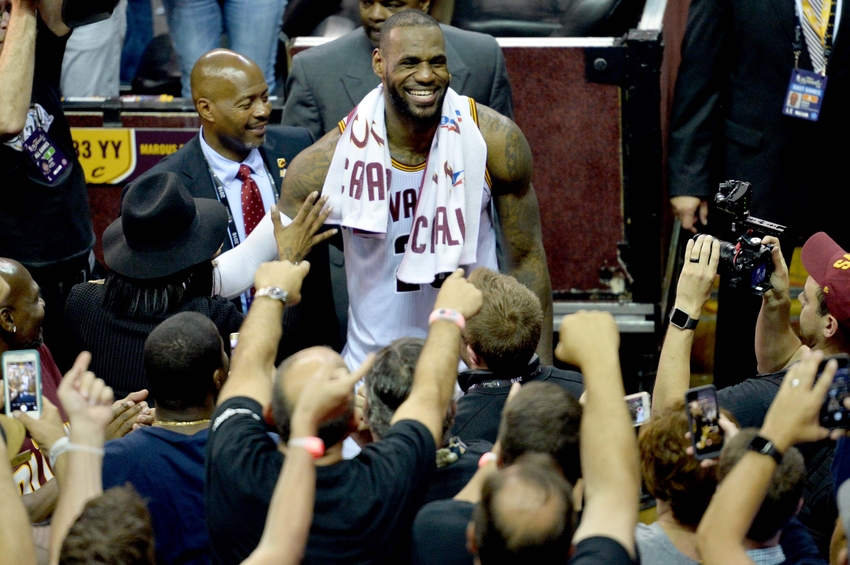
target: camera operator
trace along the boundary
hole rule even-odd
[[[84,281],[90,271],[90,253],[95,240],[91,225],[85,176],[76,156],[69,126],[62,112],[59,84],[61,66],[69,29],[62,20],[62,0],[0,0],[0,108],[0,184],[3,190],[0,208],[0,256],[10,257],[22,263],[40,286],[47,308],[44,326],[45,335],[53,347],[60,368],[67,368],[71,360],[63,350],[70,340],[65,337],[63,318],[65,298],[73,285]]]
[[[845,252],[827,234],[820,232],[809,238],[802,249],[802,263],[810,275],[799,298],[802,305],[799,337],[791,326],[791,302],[788,270],[777,238],[765,237],[762,243],[773,245],[772,256],[774,270],[770,277],[771,289],[764,293],[756,330],[755,347],[759,374],[737,385],[718,390],[718,403],[733,414],[743,427],[760,427],[789,367],[801,359],[810,350],[820,351],[825,355],[850,352],[850,342],[845,335],[850,336],[850,271],[841,268]],[[697,319],[709,296],[720,259],[720,243],[707,235],[688,242],[685,253],[686,260],[678,284],[676,301],[662,349],[653,398],[654,412],[683,398],[690,381],[690,356]],[[799,516],[825,556],[836,515],[836,509],[829,468],[833,458],[834,446],[830,441],[804,445],[801,450],[806,460],[807,480],[804,492],[805,503]],[[737,348],[751,348],[752,344],[740,343]]]

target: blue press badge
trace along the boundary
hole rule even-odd
[[[68,165],[68,160],[60,150],[53,144],[48,135],[41,127],[36,127],[23,143],[23,148],[37,166],[48,183],[52,184],[61,176]]]
[[[828,77],[814,72],[800,69],[793,69],[783,108],[783,114],[812,121],[818,121]]]

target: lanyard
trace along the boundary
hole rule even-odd
[[[218,200],[225,206],[228,216],[228,232],[231,245],[234,248],[239,245],[241,241],[230,207],[223,182],[218,177],[213,170],[211,166],[207,163],[212,180],[215,187]],[[263,161],[263,167],[269,181],[273,196],[276,192],[276,186],[272,175]]]
[[[479,389],[495,388],[511,386],[515,382],[523,383],[523,378],[520,376],[513,379],[497,379],[484,381],[470,385],[468,391]]]

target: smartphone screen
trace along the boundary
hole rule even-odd
[[[7,415],[17,411],[28,413],[31,417],[38,418],[41,410],[41,396],[40,367],[38,353],[35,349],[25,351],[9,351],[4,354],[2,360],[4,391]]]
[[[723,442],[722,430],[719,425],[719,409],[714,384],[690,389],[686,394],[686,407],[688,415],[691,438],[697,460],[719,457]]]
[[[649,420],[650,416],[650,396],[646,391],[634,394],[628,395],[625,398],[631,417],[634,426],[637,427]]]
[[[823,427],[830,428],[850,428],[850,412],[844,407],[843,402],[850,393],[850,356],[842,354],[825,358],[820,365],[818,375],[822,372],[826,364],[830,359],[835,358],[838,362],[838,367],[833,382],[828,391],[821,409],[820,422]]]

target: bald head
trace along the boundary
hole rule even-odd
[[[235,52],[225,49],[217,49],[207,53],[197,60],[191,74],[191,90],[196,109],[203,123],[204,140],[216,151],[227,159],[238,162],[244,161],[252,149],[262,146],[271,110],[268,88],[262,72],[255,62]]]
[[[33,283],[31,276],[25,267],[16,261],[8,258],[0,258],[0,276],[9,288],[8,295],[8,299],[10,303],[16,300],[17,297]]]
[[[0,300],[0,351],[38,348],[42,342],[42,333],[41,326],[44,315],[44,304],[39,295],[39,288],[25,267],[13,259],[0,258],[0,277],[9,288],[5,299]]]
[[[283,441],[289,441],[291,417],[297,402],[308,381],[316,374],[328,375],[338,369],[347,369],[344,360],[338,353],[327,347],[314,347],[297,352],[285,360],[278,368],[273,388],[272,408],[275,425]],[[336,418],[322,422],[318,434],[327,448],[340,442],[348,435],[349,425],[353,415],[353,407],[344,414]]]
[[[527,454],[514,464],[489,477],[483,486],[481,502],[474,512],[474,543],[481,563],[565,563],[568,559],[574,526],[571,488],[551,458],[542,454]]]
[[[255,72],[262,76],[262,72],[256,64],[246,57],[228,49],[215,49],[205,54],[198,59],[191,72],[191,81],[192,97],[196,104],[201,97],[216,99],[217,95],[232,88],[240,77]]]

